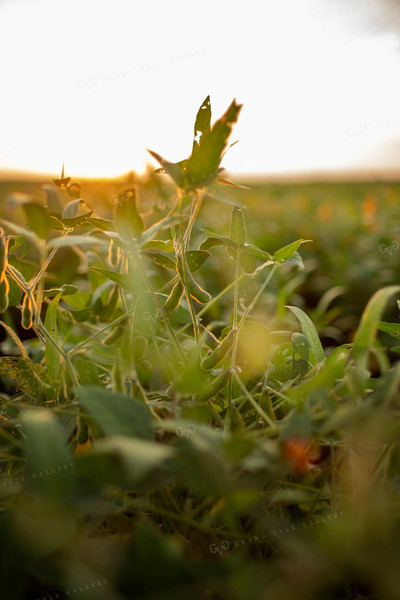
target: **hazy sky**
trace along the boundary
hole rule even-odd
[[[141,172],[150,160],[145,148],[153,149],[173,161],[187,157],[191,149],[194,116],[203,99],[210,93],[214,119],[222,114],[233,98],[244,105],[231,141],[241,140],[226,156],[222,165],[234,173],[261,173],[272,174],[363,169],[367,171],[400,168],[400,3],[387,0],[204,0],[197,2],[174,0],[133,1],[121,0],[0,0],[0,168],[58,173],[64,157],[66,173],[79,176],[113,176],[133,169]]]

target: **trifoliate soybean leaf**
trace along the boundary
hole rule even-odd
[[[134,289],[134,284],[132,276],[113,271],[99,267],[91,267],[91,270],[102,274],[112,281],[116,283],[125,289],[130,290]]]
[[[307,337],[310,347],[310,348],[314,354],[317,361],[321,362],[325,360],[324,352],[315,327],[310,318],[302,310],[297,307],[291,306],[286,306],[298,319],[300,322],[303,334]]]
[[[274,255],[274,260],[278,263],[283,263],[290,259],[300,246],[302,244],[307,242],[311,242],[313,240],[306,240],[300,239],[278,250]]]
[[[186,177],[188,190],[203,186],[216,179],[222,169],[219,168],[223,152],[226,146],[234,124],[237,120],[240,111],[242,107],[233,100],[231,104],[221,118],[215,122],[210,132],[201,136],[201,144],[188,160],[186,164]]]
[[[194,137],[192,151],[192,155],[198,150],[201,145],[203,136],[210,133],[211,119],[211,113],[210,96],[208,95],[200,107],[197,114],[194,127]]]
[[[81,203],[84,202],[83,199],[74,199],[66,204],[64,208],[62,217],[65,218],[74,218],[78,216],[79,208]]]
[[[154,419],[149,410],[143,402],[135,398],[111,391],[99,386],[81,386],[78,390],[78,398],[82,407],[94,420],[99,429],[105,434],[109,436],[121,434],[129,437],[151,439],[154,437],[153,427]]]

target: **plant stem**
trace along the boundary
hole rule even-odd
[[[265,412],[259,404],[255,400],[251,394],[250,394],[237,373],[233,368],[232,372],[237,382],[241,388],[243,392],[254,408],[260,415],[263,419],[267,425],[269,425],[271,429],[275,430],[277,429],[277,425]]]
[[[174,344],[184,363],[187,364],[187,360],[180,343],[174,330],[170,323],[161,303],[158,298],[152,287],[151,283],[143,266],[142,261],[136,246],[132,245],[133,252],[136,264],[139,270],[149,292],[163,319],[171,338],[171,340]]]

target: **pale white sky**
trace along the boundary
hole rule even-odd
[[[234,97],[244,105],[230,141],[241,140],[224,158],[223,165],[234,174],[261,173],[269,174],[364,169],[400,168],[400,84],[399,3],[383,0],[204,0],[197,2],[174,0],[133,1],[121,0],[0,0],[0,170],[24,170],[58,174],[64,157],[67,174],[78,176],[113,176],[132,170],[143,171],[146,162],[153,162],[144,148],[151,148],[173,162],[187,157],[191,150],[194,117],[200,104],[210,93],[214,119],[222,114]]]

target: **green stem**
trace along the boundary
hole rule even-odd
[[[123,321],[129,317],[137,309],[133,308],[122,315],[100,329],[68,351],[66,354],[71,355],[77,352],[87,344],[105,332],[109,329]]]
[[[151,283],[143,266],[141,258],[138,251],[136,247],[132,245],[133,252],[136,264],[139,270],[149,292],[159,312],[163,319],[170,336],[171,340],[174,344],[184,363],[187,364],[187,360],[180,343],[174,330],[170,323],[161,303],[158,298],[152,287]]]
[[[267,425],[271,426],[271,429],[276,430],[277,426],[275,422],[268,416],[262,408],[255,400],[251,394],[250,394],[237,373],[236,370],[232,370],[233,375],[241,388],[243,392],[254,408],[259,414],[263,419]]]

